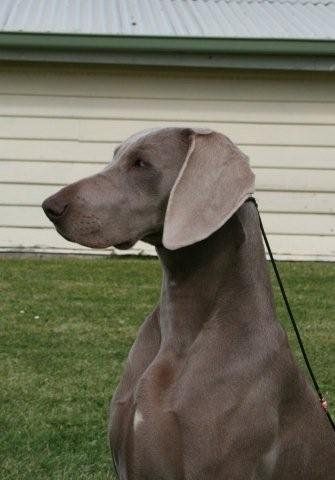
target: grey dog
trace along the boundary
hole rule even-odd
[[[185,128],[162,128],[134,134],[116,150],[113,160],[102,172],[67,186],[44,202],[43,208],[61,235],[70,240],[90,247],[103,248],[107,247],[128,248],[140,239],[155,246],[162,265],[163,278],[160,302],[143,323],[126,362],[122,378],[112,400],[109,431],[110,443],[121,480],[331,480],[335,478],[335,436],[314,392],[297,366],[288,344],[287,337],[276,318],[273,298],[256,209],[252,202],[244,202],[254,192],[254,177],[246,157],[226,136],[210,130]]]

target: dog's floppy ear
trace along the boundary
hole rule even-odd
[[[250,169],[248,159],[226,136],[210,130],[200,129],[187,129],[190,139],[189,149],[180,172],[171,191],[165,217],[163,236],[163,245],[168,249],[173,250],[193,244],[206,238],[220,228],[234,213],[250,195],[254,190],[254,175]]]

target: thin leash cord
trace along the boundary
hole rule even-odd
[[[332,427],[335,432],[335,425],[333,420],[327,408],[327,403],[321,391],[313,371],[300,335],[299,330],[291,309],[289,303],[280,275],[267,238],[258,208],[257,200],[253,197],[249,197],[248,201],[251,201],[255,204],[259,219],[260,226],[261,230],[270,258],[280,289],[283,298],[292,324],[305,362],[316,391],[320,399],[321,405],[325,412]]]

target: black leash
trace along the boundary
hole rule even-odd
[[[266,245],[275,274],[281,291],[282,296],[284,300],[286,307],[288,313],[292,324],[304,359],[315,389],[318,395],[320,400],[321,406],[325,412],[332,427],[335,432],[335,425],[333,420],[328,410],[327,406],[327,402],[321,391],[311,366],[304,347],[299,331],[297,324],[295,320],[291,309],[289,303],[282,281],[268,241],[264,228],[260,215],[257,202],[254,197],[250,197],[247,201],[251,201],[255,204],[259,219],[260,226],[263,238]]]

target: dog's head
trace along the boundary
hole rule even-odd
[[[226,222],[254,190],[254,176],[249,166],[247,157],[225,136],[211,130],[183,128],[163,128],[142,132],[132,136],[116,149],[113,160],[102,172],[69,185],[44,201],[42,207],[61,235],[68,240],[90,247],[101,248],[112,246],[119,248],[129,248],[140,239],[155,244],[162,244],[172,250],[196,243],[212,234]]]

